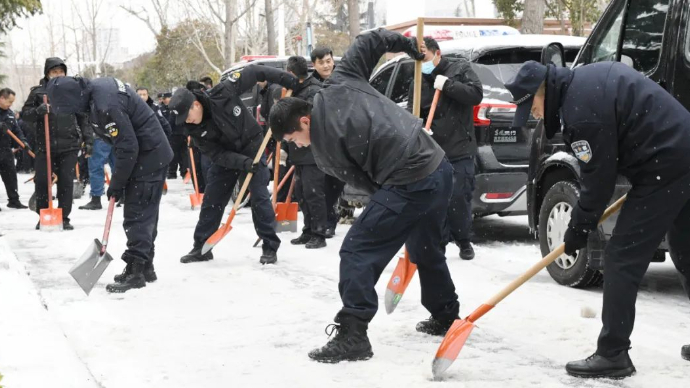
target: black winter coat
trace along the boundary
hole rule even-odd
[[[177,126],[175,122],[177,115],[171,111],[167,105],[161,103],[160,110],[162,115],[168,122],[170,129],[171,135],[178,136],[185,136],[184,130],[184,126]]]
[[[149,97],[146,102],[148,106],[152,109],[155,115],[162,127],[165,134],[168,139],[172,134],[171,126],[168,121],[163,115],[159,106],[155,104],[153,100]]]
[[[6,132],[9,130],[24,143],[30,147],[32,146],[27,140],[15,116],[15,112],[11,109],[5,110],[0,109],[0,151],[9,151],[13,148],[20,148],[19,144]]]
[[[476,73],[472,70],[470,62],[465,60],[450,61],[442,57],[438,65],[430,75],[423,75],[421,116],[426,123],[435,92],[434,83],[437,75],[442,75],[448,77],[440,96],[431,129],[433,133],[432,137],[442,148],[451,162],[466,158],[475,157],[477,150],[477,144],[474,132],[474,123],[473,112],[474,106],[482,102],[483,95],[483,86]],[[409,90],[408,111],[412,111],[414,94],[414,79]]]
[[[690,173],[690,114],[678,101],[659,85],[628,66],[617,62],[603,62],[580,67],[574,70],[550,67],[547,79],[547,100],[554,84],[559,84],[562,91],[560,100],[562,122],[564,126],[563,139],[572,148],[581,168],[581,191],[579,203],[573,212],[571,224],[586,231],[594,229],[613,193],[618,173],[626,177],[639,192],[658,190]]]
[[[292,96],[306,101],[313,104],[314,95],[321,89],[322,85],[317,79],[312,76],[308,76],[303,82],[299,83],[293,91]],[[310,146],[301,148],[296,146],[294,143],[288,143],[288,159],[292,165],[315,165],[316,163]]]
[[[52,112],[48,114],[49,119],[51,148],[51,153],[58,153],[79,150],[83,144],[91,145],[93,142],[93,131],[90,125],[86,114],[57,114]],[[43,97],[46,93],[45,86],[48,81],[47,74],[49,69],[59,66],[63,66],[66,72],[66,67],[63,61],[58,58],[48,58],[44,67],[45,78],[41,79],[38,86],[32,88],[28,97],[22,109],[22,119],[33,125],[36,130],[36,145],[33,147],[36,152],[45,154],[46,150],[45,137],[45,125],[44,116],[36,114],[36,108],[43,103]]]
[[[265,66],[249,65],[240,71],[232,74],[224,81],[208,91],[207,104],[204,108],[204,116],[202,121],[199,125],[189,124],[185,125],[187,133],[192,137],[193,143],[202,153],[206,155],[216,164],[229,169],[244,170],[246,160],[253,160],[257,153],[263,140],[263,131],[251,113],[241,100],[240,95],[255,86],[257,82],[267,81],[279,84],[289,89],[293,89],[297,83],[297,79],[290,74],[283,71]]]
[[[412,42],[398,33],[380,29],[360,34],[347,51],[339,65],[325,82],[322,89],[315,96],[311,119],[311,146],[318,167],[327,174],[366,192],[373,193],[382,185],[401,185],[416,182],[426,177],[438,168],[444,157],[444,152],[423,129],[421,121],[374,89],[368,82],[371,74],[383,54],[387,52],[409,52],[413,49]]]
[[[131,89],[115,78],[106,77],[90,80],[90,108],[92,120],[95,124],[96,134],[114,146],[114,152],[117,166],[111,180],[111,187],[117,190],[125,188],[128,180],[156,172],[168,165],[173,157],[173,153],[162,127],[155,114],[143,100]]]

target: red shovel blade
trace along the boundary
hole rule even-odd
[[[63,225],[62,208],[47,208],[40,210],[40,230],[45,231],[63,231]]]
[[[191,206],[192,209],[200,208],[203,201],[203,193],[192,193],[194,194],[190,194],[190,198]]]
[[[472,322],[466,319],[461,320],[457,319],[448,331],[438,350],[432,365],[432,372],[435,379],[439,378],[453,363],[464,345],[471,332],[475,326]]]
[[[405,251],[405,256],[400,258],[388,284],[385,295],[385,306],[387,314],[391,314],[397,306],[416,271],[417,266],[409,260],[407,251]]]
[[[237,211],[233,208],[225,224],[221,225],[219,229],[212,235],[207,239],[202,248],[202,254],[204,254],[211,250],[216,245],[232,230],[231,224]]]

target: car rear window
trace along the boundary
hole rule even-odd
[[[512,79],[517,73],[522,65],[529,60],[540,61],[541,57],[541,50],[531,50],[515,48],[499,50],[486,53],[475,60],[472,66],[483,84],[484,94],[484,99],[494,99],[508,102],[513,100],[510,92],[505,88],[504,84]],[[566,61],[568,66],[573,62],[577,54],[578,50],[570,49],[566,49]]]

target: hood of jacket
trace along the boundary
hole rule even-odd
[[[67,67],[65,63],[62,59],[55,57],[49,57],[51,58],[47,58],[45,63],[44,70],[44,79],[47,80],[48,78],[48,74],[49,70],[55,67],[62,67],[65,73],[66,76],[67,72]]]

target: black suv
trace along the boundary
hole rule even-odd
[[[573,67],[604,61],[619,61],[632,67],[657,82],[680,101],[686,108],[690,108],[690,36],[687,32],[690,8],[690,2],[683,0],[612,0],[574,62]],[[533,134],[528,177],[528,215],[530,227],[534,232],[538,232],[541,251],[545,255],[561,243],[570,218],[570,213],[579,196],[579,169],[577,161],[558,133],[551,141],[545,138],[541,124]],[[591,233],[587,250],[581,250],[577,258],[563,255],[547,268],[552,278],[560,284],[576,287],[586,287],[600,284],[603,278],[603,250],[617,219],[613,216],[599,228],[598,233]],[[628,191],[630,187],[625,178],[619,176],[611,203]],[[664,261],[667,245],[663,242],[656,254],[655,261]]]
[[[512,78],[523,63],[529,60],[540,60],[543,47],[552,41],[560,42],[565,49],[566,59],[573,61],[586,39],[577,37],[548,35],[508,35],[506,36],[471,38],[439,42],[442,55],[449,60],[469,60],[483,85],[484,97],[482,103],[474,108],[475,135],[478,141],[478,153],[476,159],[476,185],[472,206],[474,215],[483,216],[492,214],[507,215],[525,215],[527,210],[525,195],[529,160],[530,140],[537,121],[532,119],[524,129],[511,128],[516,105],[510,104],[512,97],[503,84]],[[409,88],[414,75],[414,61],[403,54],[383,64],[371,77],[370,84],[381,93],[403,107],[407,106]],[[350,187],[346,187],[343,198],[352,204],[365,205],[369,198]]]

